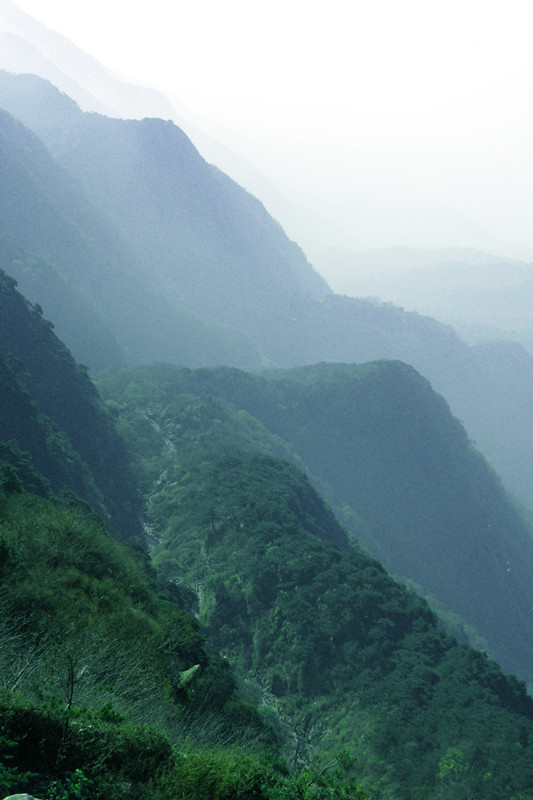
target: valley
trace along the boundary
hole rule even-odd
[[[86,111],[42,76],[0,70],[0,636],[0,787],[6,795],[23,792],[56,800],[531,800],[533,781],[533,585],[533,362],[526,339],[469,343],[447,322],[382,300],[336,293],[258,199],[205,159],[185,132],[168,118],[115,118],[109,105]],[[514,263],[525,308],[530,277],[527,265]],[[403,252],[410,264],[430,256]]]

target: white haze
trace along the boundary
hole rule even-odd
[[[155,86],[176,100],[193,122],[229,146],[264,173],[289,201],[285,211],[273,209],[292,237],[298,240],[327,278],[327,257],[321,265],[320,254],[325,248],[359,248],[471,246],[495,252],[512,252],[508,242],[533,248],[533,108],[533,51],[530,40],[530,5],[520,0],[501,2],[470,0],[375,0],[368,2],[281,0],[260,3],[249,0],[205,1],[171,4],[166,0],[137,3],[113,0],[72,3],[57,0],[18,0],[17,6],[64,35],[113,70],[138,82]]]

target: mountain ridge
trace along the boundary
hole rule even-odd
[[[498,477],[470,442],[462,425],[452,416],[445,400],[411,367],[399,362],[382,361],[362,365],[320,364],[256,376],[229,368],[186,370],[171,366],[119,371],[115,377],[102,375],[98,383],[105,396],[121,402],[128,397],[128,381],[145,393],[150,386],[156,407],[172,403],[173,396],[183,394],[209,399],[219,398],[252,415],[292,449],[283,456],[303,468],[351,533],[396,576],[411,579],[448,609],[461,617],[489,642],[489,650],[506,669],[529,677],[529,642],[533,640],[533,598],[528,577],[533,569],[533,540],[531,532],[509,501]]]
[[[30,777],[8,771],[9,787],[35,786],[35,794],[47,794],[52,781],[65,790],[83,779],[93,798],[123,798],[135,779],[139,798],[205,800],[225,788],[227,800],[247,800],[254,793],[261,800],[318,800],[325,792],[335,800],[351,797],[409,799],[418,792],[436,800],[448,791],[497,800],[506,795],[525,800],[532,778],[533,707],[522,682],[504,675],[495,663],[444,635],[424,601],[397,584],[375,560],[347,544],[347,535],[299,467],[296,449],[242,409],[213,396],[218,381],[244,399],[248,396],[273,417],[291,416],[295,432],[317,425],[334,442],[335,401],[347,407],[331,376],[344,385],[347,371],[363,394],[392,453],[404,453],[404,468],[424,455],[438,463],[423,426],[411,455],[412,429],[424,415],[409,412],[414,385],[433,398],[428,382],[408,366],[394,362],[356,366],[324,365],[286,373],[286,379],[240,374],[230,368],[192,372],[174,367],[129,368],[108,377],[110,409],[100,418],[101,402],[86,373],[55,338],[50,323],[16,291],[13,279],[4,275],[0,297],[1,344],[12,355],[11,366],[0,359],[0,396],[20,427],[1,432],[1,437],[41,431],[34,452],[41,455],[51,441],[59,464],[72,469],[73,446],[37,418],[39,406],[76,439],[79,452],[97,454],[95,482],[103,496],[112,481],[143,492],[157,544],[152,557],[160,578],[156,579],[142,556],[113,549],[96,519],[71,498],[30,498],[22,488],[42,488],[55,462],[41,463],[42,479],[29,469],[27,459],[10,444],[0,446],[0,565],[9,594],[4,674],[24,692],[0,691],[3,718],[16,756],[10,763]],[[130,459],[112,462],[100,434],[115,437],[112,419]],[[16,679],[20,650],[36,632],[43,650],[31,650],[30,671]],[[405,413],[384,427],[395,389]],[[139,513],[139,501],[131,495],[119,499],[121,512]],[[227,657],[207,657],[199,634]],[[346,411],[356,422],[361,416],[351,399]],[[97,491],[86,498],[97,512],[101,506]],[[427,478],[436,491],[439,477],[426,468]],[[340,765],[334,775],[323,777],[329,763]],[[331,426],[325,426],[317,411],[326,409]],[[293,774],[278,761],[282,755],[293,765]],[[119,537],[129,529],[124,519],[117,527]],[[316,444],[327,456],[324,438]],[[197,611],[197,624],[186,611]]]

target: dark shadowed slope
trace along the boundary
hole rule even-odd
[[[33,306],[17,291],[14,280],[0,270],[0,356],[2,360],[2,389],[0,423],[0,440],[9,451],[13,445],[30,456],[35,468],[50,484],[53,492],[69,491],[91,505],[103,518],[116,537],[133,540],[141,538],[139,520],[139,499],[129,466],[129,460],[123,443],[117,435],[110,418],[85,370],[76,363],[65,346],[54,334],[52,324],[41,317],[41,308]]]

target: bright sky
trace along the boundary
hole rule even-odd
[[[533,245],[533,105],[533,48],[530,41],[533,9],[527,0],[341,0],[271,0],[261,4],[252,0],[198,0],[173,4],[163,0],[139,3],[123,0],[93,0],[89,3],[60,0],[16,0],[18,6],[57,31],[122,75],[162,89],[215,127],[226,128],[227,139],[292,197],[317,213],[321,203],[338,230],[339,243],[366,246],[415,243],[417,228],[434,224],[426,215],[433,206],[466,215],[491,235]]]

